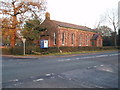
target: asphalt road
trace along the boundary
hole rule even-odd
[[[118,88],[118,55],[120,55],[117,51],[113,51],[115,52],[108,52],[85,54],[64,55],[52,56],[38,57],[32,56],[34,57],[23,57],[25,58],[19,57],[11,57],[3,56],[2,59],[2,87],[5,88]]]

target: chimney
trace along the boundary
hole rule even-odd
[[[50,21],[50,13],[48,12],[46,12],[46,19],[49,19]]]

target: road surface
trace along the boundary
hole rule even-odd
[[[65,55],[50,56],[38,57],[32,56],[34,57],[23,57],[25,58],[19,57],[13,57],[3,56],[2,59],[2,71],[3,69],[2,78],[3,79],[2,86],[4,88],[118,88],[118,55],[120,55],[117,51],[113,51],[115,52],[104,52],[83,54]]]

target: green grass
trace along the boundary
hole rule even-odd
[[[83,54],[87,53],[91,53],[102,52],[113,51],[117,51],[117,49],[113,50],[105,50],[93,51],[86,51],[74,52],[68,52],[58,53],[54,53],[44,54],[47,55],[65,55],[74,54],[78,54],[85,53]]]

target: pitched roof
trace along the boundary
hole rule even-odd
[[[93,31],[92,29],[85,26],[82,26],[73,24],[62,22],[54,20],[52,20],[53,22],[54,23],[59,26],[69,28],[78,29],[82,30]]]

